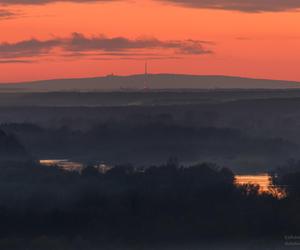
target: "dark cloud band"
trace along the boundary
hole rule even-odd
[[[137,50],[148,49],[169,49],[173,50],[177,53],[182,54],[201,54],[210,52],[203,48],[204,41],[192,40],[180,40],[164,41],[153,38],[146,38],[134,39],[134,40],[123,37],[108,38],[104,36],[85,37],[85,36],[79,33],[73,33],[70,39],[66,42],[65,47],[66,50],[77,52],[80,51],[86,51],[97,50],[114,52],[123,51]]]
[[[35,62],[31,60],[0,60],[0,64],[18,64],[16,63],[21,64],[27,64]]]
[[[227,10],[233,10],[252,13],[259,12],[275,12],[297,10],[300,8],[300,0],[153,0],[156,1],[163,2],[196,8],[218,9]],[[105,2],[126,1],[124,0],[0,0],[0,4],[9,5],[17,4],[26,5],[38,5],[59,2],[87,3],[100,2]]]
[[[119,1],[117,0],[0,0],[0,4],[9,5],[13,5],[17,4],[24,5],[38,5],[51,3],[58,2],[67,2],[80,3],[84,3],[101,2],[108,2]]]
[[[32,39],[28,40],[20,41],[16,43],[1,43],[0,46],[0,58],[15,58],[30,57],[40,55],[47,54],[55,47],[61,45],[61,40],[57,39],[42,41],[35,39]]]
[[[12,18],[16,16],[16,13],[12,12],[8,10],[2,9],[0,9],[0,19],[8,19]]]
[[[276,12],[285,11],[298,10],[300,7],[300,0],[159,0],[157,1],[170,3],[189,7],[198,8],[214,9],[229,10],[233,10],[252,13],[259,12]]]
[[[102,35],[90,37],[85,36],[79,33],[73,33],[70,37],[64,38],[55,38],[47,40],[41,40],[35,39],[25,40],[14,43],[0,43],[0,58],[5,59],[27,58],[50,55],[57,50],[64,53],[68,53],[68,57],[74,56],[74,58],[83,56],[88,57],[102,54],[106,56],[108,55],[112,57],[121,55],[126,56],[145,56],[145,52],[149,51],[149,50],[161,53],[160,56],[187,55],[198,55],[212,53],[210,50],[204,48],[203,45],[207,42],[195,40],[175,40],[165,41],[153,38],[130,39],[123,37],[119,37],[109,38]]]

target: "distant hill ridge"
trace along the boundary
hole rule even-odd
[[[165,74],[149,74],[148,76],[143,75],[117,76],[111,75],[101,77],[89,78],[59,79],[47,80],[28,82],[4,84],[0,84],[0,91],[40,92],[49,91],[108,91],[129,89],[136,90],[151,89],[149,90],[178,89],[291,89],[300,88],[300,82],[277,80],[257,79],[249,78],[226,76],[200,75]]]

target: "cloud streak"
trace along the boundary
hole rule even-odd
[[[152,0],[154,1],[165,2],[179,5],[188,7],[212,9],[231,10],[246,12],[250,13],[265,12],[270,12],[293,11],[300,9],[300,0]],[[49,3],[63,2],[82,3],[109,2],[126,1],[124,0],[0,0],[0,5],[36,5],[51,4]]]
[[[35,39],[29,39],[31,40],[18,41],[20,42],[13,43],[9,43],[5,42],[0,44],[0,58],[15,58],[30,57],[44,55],[48,54],[54,47],[58,46],[62,43],[59,39],[55,39],[43,41]]]
[[[25,64],[32,63],[35,61],[29,60],[0,60],[0,64],[13,64],[20,63]]]
[[[4,9],[0,9],[0,20],[5,19],[9,19],[15,17],[17,14],[11,11]]]
[[[115,37],[111,38],[101,35],[88,37],[80,33],[73,33],[70,37],[64,38],[54,38],[46,40],[40,40],[33,38],[28,40],[24,40],[13,43],[3,42],[5,43],[0,43],[0,59],[11,61],[18,59],[26,59],[34,57],[51,56],[62,56],[77,59],[81,57],[87,58],[96,56],[99,57],[103,56],[113,58],[117,58],[121,56],[124,58],[129,57],[127,58],[149,57],[153,56],[153,52],[155,52],[156,58],[169,57],[167,58],[192,55],[199,55],[212,53],[211,49],[205,49],[203,45],[208,43],[208,42],[197,40],[169,40],[165,41],[154,38],[145,38],[131,39],[124,37]]]
[[[180,54],[199,54],[210,53],[211,51],[204,49],[202,44],[206,41],[190,40],[180,40],[164,41],[154,38],[141,38],[132,40],[124,37],[120,37],[108,38],[102,35],[98,36],[91,37],[87,37],[82,34],[78,33],[73,33],[70,39],[65,43],[65,49],[69,51],[79,52],[86,51],[97,51],[99,50],[109,52],[115,52],[135,50],[152,49],[163,49],[174,50],[175,53]]]
[[[213,9],[228,10],[232,10],[251,13],[268,12],[294,11],[300,9],[300,0],[159,0],[157,1],[164,2],[189,7],[196,8]]]
[[[7,5],[17,5],[15,4],[22,5],[40,5],[52,3],[59,2],[67,2],[80,3],[84,3],[103,2],[108,2],[119,1],[117,0],[0,0],[0,4]]]

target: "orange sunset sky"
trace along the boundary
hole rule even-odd
[[[42,0],[0,0],[0,82],[13,82],[55,78],[90,77],[113,73],[121,75],[143,73],[145,60],[149,61],[149,72],[154,73],[171,73],[231,75],[261,78],[295,80],[300,81],[300,12],[300,0],[175,0],[105,0],[99,1],[77,0],[64,1]]]

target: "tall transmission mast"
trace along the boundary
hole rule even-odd
[[[149,89],[148,82],[148,63],[146,60],[145,65],[144,80],[144,89]]]
[[[146,60],[145,65],[145,76],[149,75],[148,74],[148,62]]]

